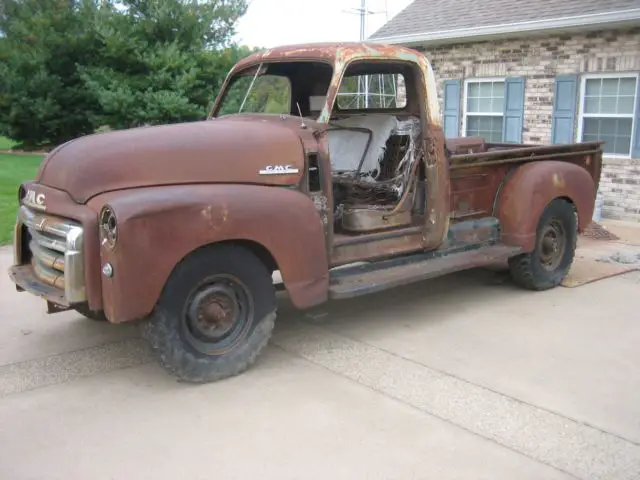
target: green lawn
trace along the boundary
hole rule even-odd
[[[36,174],[43,157],[39,155],[0,154],[0,245],[11,243],[13,239],[13,230],[16,218],[16,213],[18,205],[17,200],[17,189],[22,182],[34,178]]]
[[[12,148],[16,143],[9,139],[5,137],[0,136],[0,150],[7,150]]]

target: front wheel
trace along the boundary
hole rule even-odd
[[[542,214],[537,228],[535,249],[529,253],[519,255],[510,259],[509,263],[511,275],[515,283],[524,288],[532,290],[545,290],[555,287],[560,284],[569,272],[574,258],[577,241],[577,224],[575,212],[573,206],[565,200],[555,199],[545,209]]]
[[[180,379],[188,382],[201,383],[216,381],[242,373],[252,364],[267,344],[272,332],[276,315],[276,296],[271,276],[262,262],[250,250],[234,245],[221,245],[201,249],[191,254],[177,266],[167,282],[160,299],[147,324],[146,335],[152,347],[159,355],[161,364]]]

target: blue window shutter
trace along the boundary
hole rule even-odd
[[[523,120],[524,114],[525,81],[524,77],[508,77],[505,82],[505,98],[504,109],[503,132],[503,141],[510,143],[522,143]]]
[[[444,136],[447,138],[452,138],[459,137],[460,133],[460,100],[461,82],[458,80],[448,80],[444,82],[444,91],[443,95],[444,99],[444,110],[443,114],[444,122]]]
[[[551,139],[553,144],[574,143],[574,138],[576,111],[577,89],[578,75],[564,75],[556,77],[552,120]]]
[[[632,141],[632,158],[636,159],[640,159],[640,78],[637,79],[636,98],[636,109],[634,125],[635,131]]]

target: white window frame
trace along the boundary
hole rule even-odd
[[[580,89],[577,132],[577,142],[582,142],[583,134],[583,125],[585,116],[588,118],[631,118],[632,122],[630,147],[628,155],[609,153],[603,153],[603,155],[609,158],[630,158],[633,150],[634,133],[636,127],[635,123],[638,104],[638,82],[640,82],[640,73],[618,72],[606,72],[608,73],[587,74],[581,75],[580,83]],[[592,79],[605,79],[608,78],[636,78],[636,86],[633,110],[631,114],[584,114],[584,110],[586,87],[587,80]]]
[[[505,83],[505,103],[506,101],[506,77],[483,77],[479,78],[467,78],[464,82],[463,105],[462,132],[462,136],[466,137],[467,116],[468,90],[469,83],[494,83],[501,82]],[[502,117],[504,123],[504,112],[499,114],[495,113],[470,112],[472,116],[488,116],[495,117],[499,116]]]

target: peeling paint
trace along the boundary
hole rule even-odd
[[[405,47],[366,42],[336,42],[334,43],[316,43],[282,46],[255,53],[239,61],[232,69],[226,79],[222,91],[227,87],[229,79],[237,72],[260,63],[267,59],[273,61],[280,59],[322,61],[330,63],[334,67],[334,72],[327,95],[327,100],[322,111],[319,116],[318,121],[325,124],[329,122],[332,107],[345,70],[349,63],[358,60],[396,60],[414,63],[418,66],[424,79],[426,95],[428,122],[434,126],[441,126],[440,108],[437,97],[436,79],[431,65],[428,59],[419,51]],[[215,104],[211,111],[215,111]]]
[[[552,180],[554,187],[560,188],[564,188],[565,186],[565,181],[562,175],[557,173],[553,173]]]

